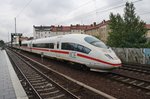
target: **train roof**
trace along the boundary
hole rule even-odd
[[[22,44],[25,44],[30,42],[32,41],[22,41]]]
[[[55,42],[57,41],[55,40],[61,38],[59,39],[64,40],[69,41],[67,40],[71,41],[69,40],[75,40],[76,39],[78,41],[82,40],[86,37],[91,35],[81,34],[65,34],[67,35],[62,35],[50,37],[37,39],[33,40],[32,43],[44,43],[51,42]]]

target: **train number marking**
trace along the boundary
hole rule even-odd
[[[76,58],[76,52],[69,52],[69,56],[72,58]]]

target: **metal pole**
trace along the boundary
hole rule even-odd
[[[15,18],[15,34],[16,32],[16,16]]]
[[[8,43],[9,41],[9,31],[8,33]]]

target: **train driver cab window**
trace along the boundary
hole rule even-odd
[[[84,40],[90,44],[97,47],[101,48],[108,49],[108,48],[103,42],[98,39],[94,37],[85,37]]]

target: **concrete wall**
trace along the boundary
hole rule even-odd
[[[130,63],[135,63],[146,64],[150,64],[150,48],[112,48],[120,59],[123,61],[121,62]]]

